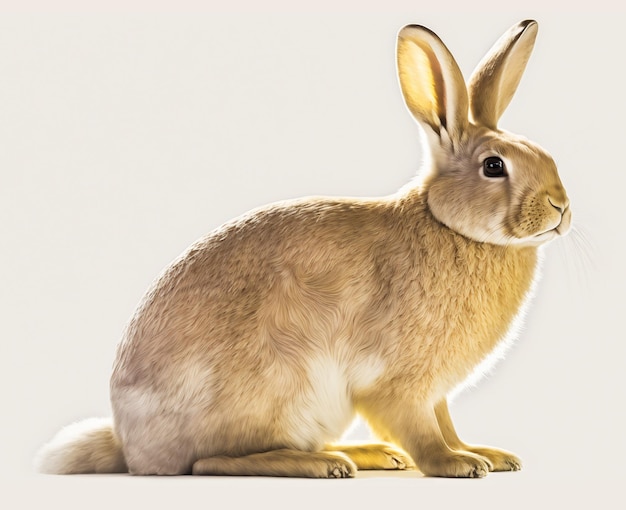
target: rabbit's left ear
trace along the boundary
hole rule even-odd
[[[408,25],[399,31],[397,45],[397,68],[401,89],[407,106],[415,119],[427,130],[439,136],[439,143],[451,141],[454,146],[462,137],[468,124],[468,99],[466,85],[461,72],[454,58],[438,36],[426,28],[418,25]]]
[[[499,119],[511,100],[520,81],[533,48],[537,33],[538,25],[534,20],[525,20],[514,26],[501,36],[473,72],[468,84],[471,117],[474,123],[496,130]]]

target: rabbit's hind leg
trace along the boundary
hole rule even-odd
[[[340,452],[348,456],[356,465],[359,470],[409,470],[415,468],[415,464],[408,454],[394,445],[389,443],[360,443],[355,444],[334,444],[326,446],[326,451]]]
[[[355,476],[357,468],[354,462],[343,453],[334,451],[308,452],[288,449],[280,449],[239,457],[217,456],[200,459],[194,463],[192,473],[196,475],[266,476],[318,478],[346,478]]]

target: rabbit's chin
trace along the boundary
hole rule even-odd
[[[537,234],[533,236],[523,238],[519,238],[511,237],[509,241],[504,244],[519,246],[539,246],[544,245],[564,235],[557,230],[559,229],[553,229],[548,231]]]
[[[544,245],[558,238],[565,236],[569,231],[571,227],[569,223],[566,227],[560,225],[557,227],[529,236],[523,237],[507,236],[503,236],[499,238],[489,239],[484,242],[506,246],[512,245],[523,247],[523,246],[534,247]]]

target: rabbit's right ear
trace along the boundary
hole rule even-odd
[[[398,75],[402,92],[407,106],[414,117],[426,130],[430,129],[439,136],[441,144],[449,139],[453,146],[462,138],[468,124],[468,96],[465,82],[461,72],[454,58],[438,36],[426,28],[418,25],[407,25],[399,31],[397,45],[397,63]]]

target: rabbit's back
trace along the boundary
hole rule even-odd
[[[258,366],[265,354],[298,364],[308,349],[327,349],[330,338],[340,336],[345,320],[341,320],[341,314],[371,308],[390,276],[402,277],[381,267],[380,255],[393,243],[395,263],[403,257],[408,264],[410,245],[402,246],[402,240],[394,240],[393,210],[382,202],[317,199],[279,204],[249,214],[222,227],[196,242],[164,271],[144,297],[128,326],[125,336],[118,349],[115,375],[135,382],[144,378],[154,383],[155,367],[165,368],[184,360],[183,351],[197,361],[205,357],[228,365],[243,364],[242,358],[252,354]]]

